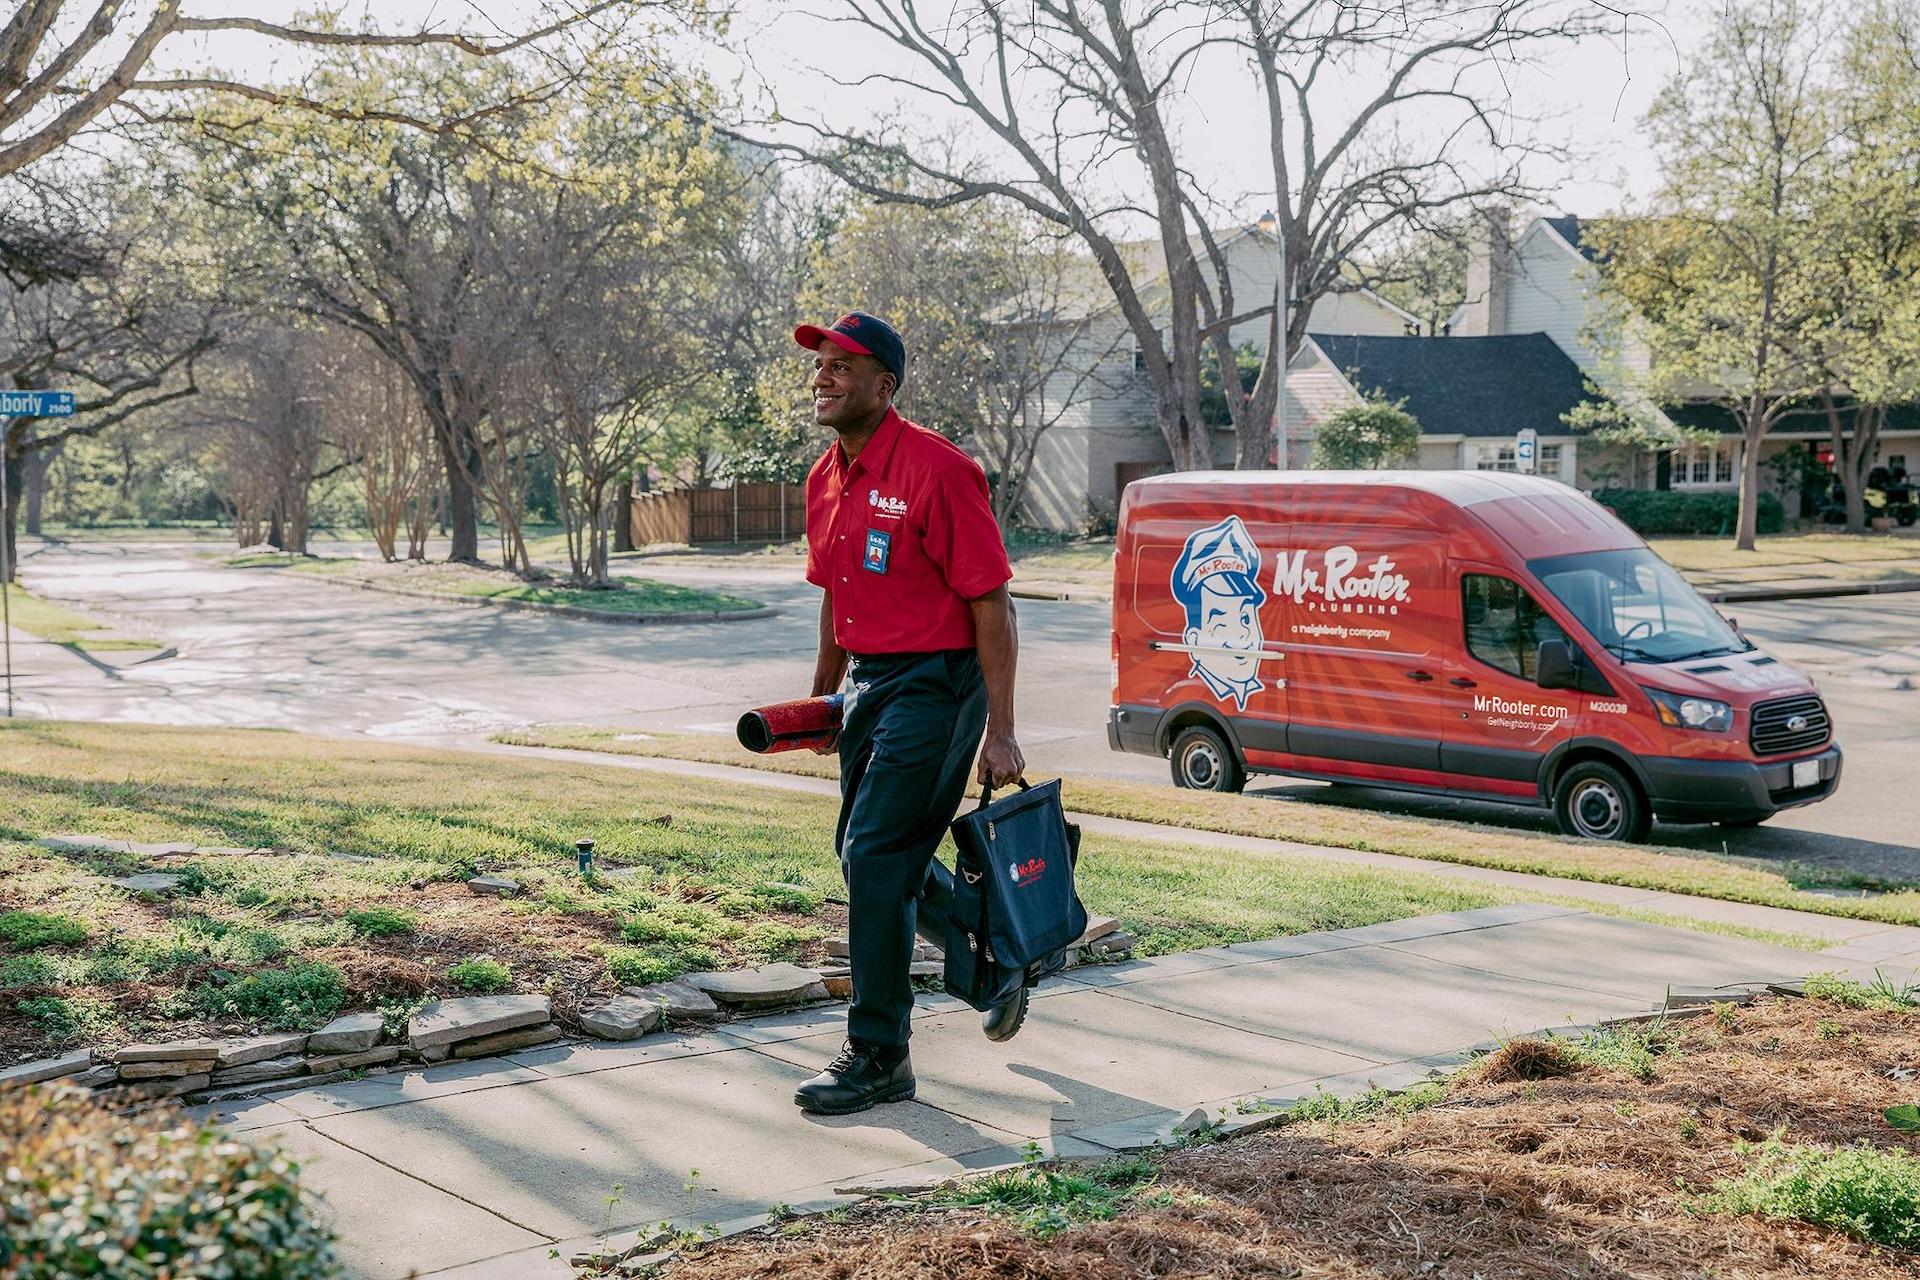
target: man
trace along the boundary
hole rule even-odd
[[[978,780],[995,787],[1012,783],[1025,767],[1014,733],[1013,700],[1017,647],[1014,613],[1006,585],[1012,574],[980,466],[941,435],[904,420],[891,404],[906,375],[906,352],[899,334],[883,320],[856,311],[825,328],[800,326],[795,341],[814,352],[815,418],[838,436],[811,470],[806,485],[807,579],[823,589],[814,696],[838,691],[852,666],[839,748],[843,800],[836,837],[849,897],[852,996],[846,1047],[826,1070],[798,1088],[794,1101],[809,1113],[844,1114],[914,1097],[915,1082],[907,1050],[913,993],[909,975],[916,929],[944,945],[952,879],[932,857],[959,804],[978,748]],[[999,1041],[1016,1033],[1027,1009],[1025,993],[983,1016],[986,1034]]]

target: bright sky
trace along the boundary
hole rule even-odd
[[[1545,118],[1535,135],[1569,146],[1577,160],[1560,172],[1538,171],[1533,177],[1551,192],[1548,209],[1593,216],[1649,191],[1658,174],[1638,125],[1654,94],[1699,44],[1714,13],[1712,0],[1651,0],[1652,18],[1628,18],[1612,39],[1586,41],[1547,62],[1516,62],[1482,85],[1524,117]],[[817,0],[805,7],[762,0],[743,0],[744,14],[732,27],[739,52],[709,48],[687,50],[717,77],[765,87],[789,117],[809,117],[844,126],[875,110],[890,112],[896,93],[869,90],[855,94],[833,87],[820,68],[849,79],[870,69],[913,75],[912,63],[810,13],[829,11],[839,0]],[[1178,105],[1183,160],[1238,214],[1255,217],[1268,202],[1258,194],[1263,130],[1232,128],[1251,104],[1252,78],[1223,60],[1189,82]],[[384,0],[370,7],[389,31],[429,19],[446,28],[503,31],[522,28],[537,8],[530,0]],[[261,79],[285,70],[301,56],[249,36],[225,36],[169,41],[166,61],[188,63],[205,59]],[[303,5],[264,0],[245,7],[255,17],[284,21]],[[943,124],[958,131],[964,145],[988,145],[963,121],[952,117]],[[198,0],[188,11],[208,15],[226,7],[217,0]],[[915,109],[916,122],[944,123],[922,101]],[[938,9],[938,0],[923,0],[922,9]]]

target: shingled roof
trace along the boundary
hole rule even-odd
[[[1363,396],[1377,391],[1390,401],[1403,400],[1426,434],[1508,439],[1526,427],[1545,435],[1566,434],[1561,415],[1591,397],[1580,369],[1545,333],[1535,333],[1478,337],[1395,337],[1310,334],[1312,341]]]
[[[1598,257],[1591,245],[1583,243],[1580,218],[1573,215],[1560,215],[1541,219],[1572,247],[1590,261],[1597,261]]]

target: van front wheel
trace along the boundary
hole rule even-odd
[[[1651,831],[1651,815],[1646,799],[1634,782],[1613,765],[1598,761],[1585,761],[1570,767],[1561,777],[1555,789],[1554,812],[1558,827],[1564,834],[1584,838],[1643,843]]]
[[[1219,732],[1210,727],[1192,726],[1179,733],[1174,740],[1170,757],[1174,784],[1182,788],[1223,792],[1240,792],[1245,784],[1245,773],[1232,747]]]

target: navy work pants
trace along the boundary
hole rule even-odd
[[[838,821],[837,848],[848,889],[851,982],[849,1036],[880,1047],[905,1047],[914,995],[909,976],[916,930],[944,947],[952,877],[933,857],[960,803],[984,729],[987,699],[976,653],[970,650],[855,657],[840,742],[842,804]]]

